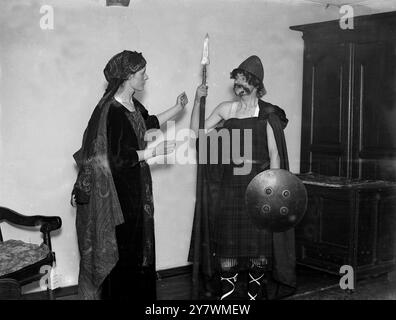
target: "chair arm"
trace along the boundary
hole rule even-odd
[[[56,230],[60,228],[62,224],[62,222],[61,218],[56,216],[45,217],[39,216],[35,216],[43,218],[40,221],[41,226],[40,230],[43,234],[44,239],[44,243],[48,246],[50,251],[52,252],[52,246],[51,241],[50,232]],[[55,255],[54,258],[55,260]]]
[[[56,230],[60,228],[62,224],[61,218],[57,216],[43,216],[39,215],[29,216],[23,215],[13,210],[4,207],[0,207],[0,220],[5,220],[18,225],[25,226],[37,226],[41,225],[42,226],[40,231],[44,232],[48,232]]]
[[[5,220],[14,224],[24,226],[41,226],[40,230],[44,235],[44,242],[49,246],[51,251],[51,245],[49,236],[50,232],[58,229],[62,226],[62,221],[60,217],[56,216],[43,216],[39,215],[29,216],[23,215],[13,210],[4,207],[0,207],[0,221]]]
[[[41,225],[40,231],[43,233],[46,233],[57,230],[58,228],[59,230],[62,225],[62,221],[60,217],[56,216],[34,216],[37,217],[39,220],[38,225]]]

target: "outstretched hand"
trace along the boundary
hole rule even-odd
[[[172,140],[170,141],[166,141],[168,140],[164,141],[163,141],[155,147],[155,156],[162,155],[166,155],[171,153],[174,151],[176,144],[176,142]]]
[[[182,107],[183,110],[186,105],[187,105],[188,101],[188,100],[187,96],[185,92],[184,92],[177,97],[177,101],[176,104]]]

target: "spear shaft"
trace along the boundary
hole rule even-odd
[[[205,114],[206,96],[202,96],[200,100],[199,119],[199,129],[204,129]],[[206,81],[207,71],[206,64],[204,64],[202,70],[202,84],[205,85],[206,85]]]
[[[193,248],[194,252],[193,259],[192,294],[192,299],[196,300],[199,299],[199,293],[201,288],[200,273],[202,266],[201,264],[204,259],[201,255],[205,255],[201,242],[208,238],[206,233],[209,227],[206,214],[202,211],[206,209],[202,206],[203,189],[204,169],[202,164],[200,164],[199,158],[199,150],[197,153],[197,178],[196,199],[196,203],[194,215],[194,223],[193,234],[194,244]],[[201,63],[202,65],[202,85],[206,85],[207,75],[207,66],[209,63],[208,43],[209,39],[207,34],[204,43],[204,49]],[[200,97],[199,116],[198,137],[202,131],[203,132],[205,121],[205,114],[206,96]]]

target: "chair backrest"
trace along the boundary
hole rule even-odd
[[[0,221],[4,220],[18,225],[27,226],[37,226],[42,224],[40,220],[46,217],[40,216],[25,216],[15,211],[5,207],[0,207]]]
[[[37,225],[36,220],[32,219],[29,219],[29,217],[26,217],[10,209],[4,207],[0,207],[0,242],[3,242],[3,239],[1,229],[1,222],[4,220],[18,225],[29,226],[35,226]]]
[[[62,224],[61,218],[57,216],[40,216],[42,215],[27,216],[20,214],[15,211],[5,207],[0,207],[0,222],[3,220],[10,222],[17,225],[24,226],[30,226],[32,227],[37,226],[41,226],[40,230],[44,236],[44,242],[48,245],[51,251],[51,242],[50,238],[49,233],[60,228]],[[0,233],[0,240],[3,241],[2,239],[1,230]]]

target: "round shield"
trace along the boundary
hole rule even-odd
[[[307,192],[303,183],[298,177],[286,170],[282,169],[269,169],[258,174],[253,178],[247,187],[245,197],[246,201],[247,211],[256,226],[260,229],[265,229],[274,232],[283,232],[295,226],[300,222],[304,215],[307,207]]]

